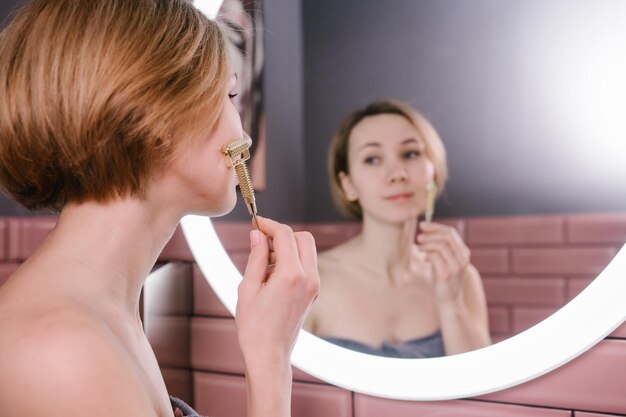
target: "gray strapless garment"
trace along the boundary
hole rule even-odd
[[[178,414],[176,412],[177,408],[181,412],[183,417],[202,417],[191,407],[183,401],[175,397],[171,396],[170,395],[170,399],[172,407],[176,417],[181,416]]]
[[[428,358],[445,356],[445,352],[441,333],[439,330],[431,335],[425,337],[413,339],[397,344],[392,344],[385,341],[381,347],[375,347],[353,340],[335,337],[323,338],[332,343],[346,348],[352,350],[372,355],[399,358]]]

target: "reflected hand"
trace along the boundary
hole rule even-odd
[[[307,232],[294,232],[290,227],[262,217],[258,217],[260,231],[252,230],[251,235],[251,243],[252,249],[242,281],[238,289],[238,301],[236,311],[236,321],[240,346],[247,366],[288,366],[291,353],[304,319],[319,289],[319,277],[317,269],[317,254],[313,236]],[[268,271],[270,260],[270,238],[272,242],[275,266]]]
[[[426,253],[428,262],[432,265],[434,287],[437,298],[440,302],[448,302],[457,300],[461,293],[463,277],[470,264],[470,251],[461,238],[454,227],[444,225],[431,222],[422,222],[419,226],[422,232],[418,237],[419,248]]]
[[[401,247],[407,250],[401,250],[397,253],[397,257],[390,263],[388,272],[394,281],[409,284],[415,282],[418,276],[423,275],[424,265],[424,256],[420,252],[418,247],[415,243],[415,233],[417,225],[417,219],[411,219],[404,224],[400,238]]]

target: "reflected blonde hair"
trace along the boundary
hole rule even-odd
[[[178,144],[174,138],[194,132],[211,131],[219,116],[227,86],[229,72],[223,33],[217,23],[207,18],[185,0],[35,0],[21,8],[0,34],[0,82],[3,92],[0,98],[0,185],[5,192],[29,209],[45,208],[59,210],[69,201],[97,200],[103,202],[120,196],[143,195],[149,178],[168,162]]]
[[[337,208],[349,218],[358,221],[362,220],[362,209],[358,201],[349,201],[344,193],[339,176],[340,171],[349,174],[348,152],[350,136],[355,126],[368,117],[384,114],[394,114],[405,118],[417,131],[424,142],[426,155],[434,163],[435,175],[434,180],[440,193],[443,189],[448,175],[445,149],[439,135],[432,125],[423,115],[410,105],[396,100],[381,100],[370,103],[364,108],[355,111],[344,118],[332,139],[329,148],[327,158],[327,167],[332,197]]]

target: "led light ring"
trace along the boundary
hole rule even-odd
[[[431,359],[400,359],[372,356],[345,349],[318,338],[302,330],[292,356],[293,365],[311,375],[332,384],[356,392],[393,399],[412,400],[442,400],[469,397],[488,393],[513,386],[540,376],[572,360],[607,336],[626,319],[626,304],[623,299],[626,292],[626,244],[612,261],[585,290],[554,314],[535,326],[515,336],[485,348],[463,354]],[[242,278],[221,244],[209,218],[200,216],[186,216],[180,223],[198,266],[219,298],[234,316],[238,285]]]

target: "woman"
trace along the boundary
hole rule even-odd
[[[415,110],[406,104],[394,101],[377,101],[347,116],[335,135],[329,149],[329,178],[334,199],[340,209],[351,218],[362,222],[362,231],[354,238],[320,255],[318,264],[323,288],[305,324],[306,329],[334,343],[367,353],[397,357],[429,357],[456,354],[490,345],[487,311],[480,275],[470,261],[470,252],[453,227],[429,222],[418,223],[418,217],[426,212],[427,187],[434,182],[441,191],[447,176],[445,151],[438,135],[430,123]]]
[[[63,416],[82,414],[93,416],[173,416],[175,412],[152,351],[143,332],[138,307],[143,282],[183,215],[194,213],[214,216],[229,212],[236,202],[236,175],[221,152],[224,146],[245,133],[231,99],[236,93],[235,79],[227,63],[223,33],[215,22],[209,21],[184,0],[101,0],[94,2],[67,0],[34,0],[19,11],[0,35],[0,178],[3,190],[29,209],[49,208],[59,210],[58,223],[41,246],[0,289],[0,403],[2,415]],[[290,355],[298,331],[318,287],[315,247],[311,235],[297,232],[268,219],[259,219],[260,231],[251,232],[252,251],[239,292],[236,323],[247,374],[249,415],[289,416],[291,380]],[[268,277],[268,237],[272,238],[276,264]],[[180,408],[194,414],[186,405],[173,400]]]

